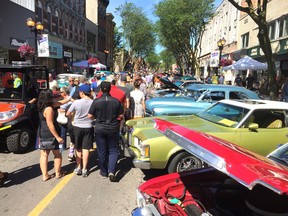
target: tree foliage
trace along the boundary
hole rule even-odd
[[[142,9],[137,7],[132,3],[126,3],[120,6],[117,10],[120,14],[122,21],[123,36],[128,47],[129,53],[129,59],[127,59],[127,63],[132,60],[134,64],[138,64],[139,59],[143,59],[142,60],[152,52],[154,52],[155,44],[155,35],[152,22],[148,19]],[[136,68],[137,70],[137,65]]]
[[[172,70],[172,63],[176,62],[172,52],[166,49],[160,52],[161,63],[161,67],[166,71]]]
[[[268,73],[269,81],[268,88],[269,94],[271,99],[276,100],[277,100],[278,96],[278,89],[276,81],[276,69],[275,62],[272,51],[271,42],[269,36],[269,31],[267,22],[266,18],[267,10],[267,6],[268,0],[263,0],[253,1],[249,0],[245,0],[246,4],[242,6],[233,0],[228,0],[231,4],[239,10],[248,14],[258,26],[259,27],[257,36],[259,41],[260,46],[265,56],[267,62],[268,68]]]
[[[156,7],[155,13],[159,18],[157,25],[160,43],[170,51],[172,52],[176,60],[176,62],[183,71],[183,66],[190,67],[195,72],[198,66],[197,55],[198,57],[198,47],[200,43],[207,21],[212,17],[214,5],[212,0],[162,0]]]
[[[157,70],[160,66],[160,56],[154,52],[155,53],[151,53],[145,58],[146,64],[149,70]]]

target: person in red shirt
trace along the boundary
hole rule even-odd
[[[127,107],[126,96],[124,91],[120,89],[116,86],[116,80],[113,79],[111,82],[111,86],[110,95],[115,98],[122,104],[124,111],[125,112]],[[101,97],[103,93],[100,91],[97,96],[97,98],[100,98]]]

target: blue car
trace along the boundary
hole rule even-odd
[[[195,114],[207,108],[212,104],[223,99],[230,99],[234,100],[247,99],[261,99],[256,92],[251,91],[243,87],[227,85],[198,84],[188,86],[185,90],[180,92],[176,94],[172,97],[160,97],[152,98],[146,101],[146,116],[176,115],[188,115]]]

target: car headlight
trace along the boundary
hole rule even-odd
[[[150,198],[146,193],[142,193],[138,188],[136,191],[136,195],[137,205],[139,208],[145,207],[148,203],[149,205],[149,198]]]
[[[7,120],[12,118],[15,117],[18,111],[17,109],[15,109],[8,111],[4,112],[0,112],[0,120],[4,121],[2,120]]]

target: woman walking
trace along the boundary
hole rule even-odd
[[[133,115],[133,118],[140,118],[145,116],[145,95],[140,89],[140,88],[142,81],[141,79],[136,79],[134,83],[135,90],[134,88],[134,90],[130,92],[130,96],[131,102],[130,106],[132,110]]]
[[[39,113],[39,121],[40,119],[39,128],[39,133],[40,145],[39,147],[41,152],[40,155],[40,167],[42,174],[42,181],[46,181],[54,177],[54,175],[50,175],[48,172],[48,157],[51,150],[54,155],[54,160],[55,177],[58,179],[62,177],[65,174],[61,171],[62,157],[59,148],[59,144],[64,142],[63,138],[59,135],[60,133],[60,128],[56,120],[56,116],[54,112],[53,101],[53,94],[52,90],[48,89],[49,90],[42,90],[40,93],[37,105]],[[49,138],[55,138],[53,142],[53,146],[46,148],[41,144],[41,139],[46,140]]]

